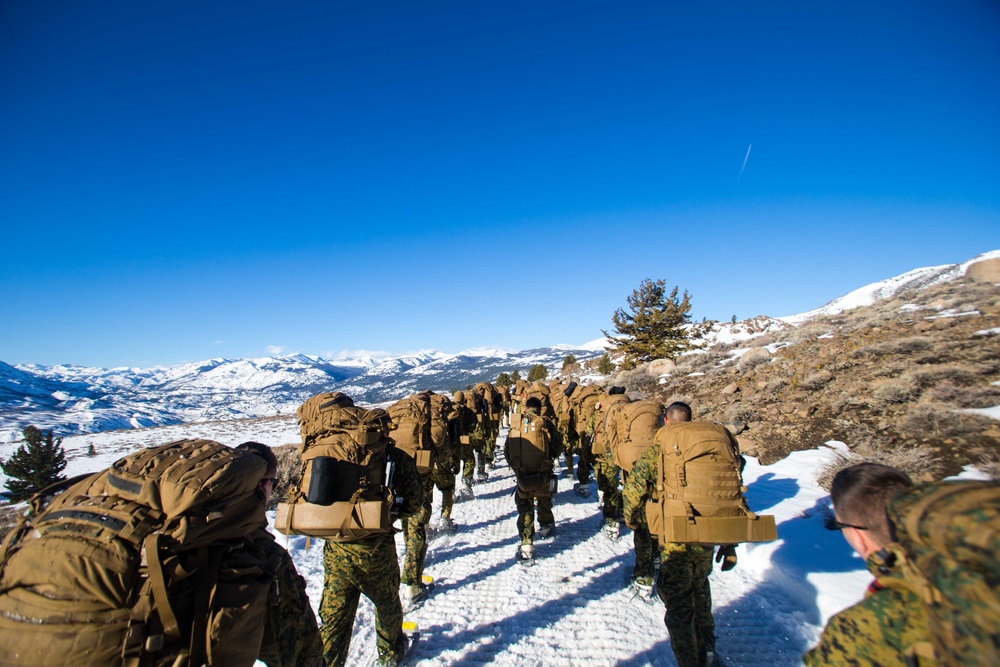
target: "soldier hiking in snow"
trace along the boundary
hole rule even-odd
[[[626,484],[635,463],[652,444],[659,429],[663,424],[664,413],[662,404],[653,400],[616,403],[608,409],[604,421],[607,443],[613,457],[613,463],[617,468]],[[645,599],[651,599],[654,573],[654,555],[656,548],[656,540],[650,533],[644,506],[640,505],[631,517],[635,562],[630,584]]]
[[[590,448],[599,492],[601,496],[602,515],[604,519],[604,525],[602,529],[607,537],[612,540],[617,540],[620,533],[620,518],[622,510],[622,493],[619,487],[619,471],[608,443],[605,419],[608,411],[612,405],[629,401],[622,387],[611,387],[607,394],[601,395],[588,419],[584,437]]]
[[[574,477],[574,461],[573,457],[578,441],[575,425],[573,408],[570,397],[577,387],[577,382],[564,382],[554,381],[550,388],[550,397],[555,415],[556,425],[563,439],[566,473],[569,478]]]
[[[422,583],[422,578],[427,549],[427,526],[431,518],[434,483],[432,475],[436,466],[435,438],[432,433],[432,392],[424,391],[416,393],[389,406],[387,410],[393,422],[393,429],[390,436],[396,447],[413,457],[417,465],[422,489],[419,511],[411,516],[404,518],[402,522],[406,551],[401,576],[405,599],[412,604],[426,598],[426,586]],[[443,434],[439,428],[439,438]]]
[[[661,536],[659,541],[661,561],[656,587],[659,596],[666,606],[665,622],[678,667],[708,667],[715,664],[715,639],[709,576],[711,572],[714,547],[710,544],[674,542],[667,541]],[[661,471],[661,449],[683,451],[677,428],[686,428],[709,433],[706,437],[723,439],[723,445],[733,450],[737,444],[723,427],[703,422],[691,422],[691,408],[683,403],[673,403],[666,410],[665,425],[657,434],[655,442],[636,461],[622,491],[626,524],[634,530],[639,529],[645,508],[651,530],[658,529],[665,520],[660,516],[649,516],[646,501],[652,499],[663,501],[660,496],[665,493]],[[723,572],[736,566],[735,547],[720,547],[716,562],[722,562]],[[694,478],[692,469],[692,486],[702,491],[708,486]]]
[[[442,499],[438,529],[447,532],[455,532],[455,525],[451,517],[455,499],[456,479],[460,464],[460,449],[461,445],[457,409],[449,397],[432,393],[432,433],[436,454],[436,464],[432,476],[433,482],[441,493]]]
[[[840,471],[833,480],[831,494],[837,527],[854,550],[863,557],[875,578],[862,601],[830,618],[817,646],[804,656],[806,666],[871,664],[925,667],[940,664],[955,666],[1000,664],[1000,599],[997,576],[1000,565],[1000,483],[964,481],[912,485],[908,476],[899,469],[866,462]]]
[[[346,662],[359,600],[362,593],[374,603],[378,665],[399,665],[410,643],[402,630],[403,611],[399,596],[400,574],[392,523],[397,516],[405,519],[419,512],[424,493],[415,461],[389,439],[391,420],[386,410],[355,407],[350,397],[338,392],[326,392],[307,399],[297,411],[302,437],[302,487],[289,490],[288,502],[278,504],[274,528],[285,534],[300,534],[323,538],[324,586],[320,606],[321,634],[327,667],[342,667]]]
[[[518,512],[517,524],[521,543],[517,556],[521,561],[531,561],[533,557],[533,544],[536,501],[540,537],[548,537],[554,533],[554,518],[552,507],[554,489],[553,460],[558,458],[562,447],[559,432],[550,420],[540,415],[541,402],[536,398],[528,398],[525,403],[525,410],[512,425],[505,444],[505,457],[516,477],[515,501]]]
[[[466,392],[456,390],[453,394],[453,403],[456,414],[457,430],[459,434],[459,445],[458,454],[462,468],[462,488],[459,494],[462,499],[470,499],[474,497],[472,486],[474,478],[475,460],[475,446],[481,436],[480,427],[475,410],[468,403],[476,404],[475,397],[469,398]]]

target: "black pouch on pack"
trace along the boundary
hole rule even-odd
[[[564,390],[563,394],[567,397],[571,397],[572,393],[574,392],[578,385],[576,382],[570,382],[568,386]]]
[[[332,457],[315,457],[311,463],[311,471],[309,487],[306,496],[307,502],[314,504],[327,506],[338,500],[336,491],[337,485],[338,460]]]

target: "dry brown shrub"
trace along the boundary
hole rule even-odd
[[[834,375],[828,371],[824,370],[820,370],[809,375],[799,383],[799,387],[803,389],[812,391],[820,389],[834,379]]]
[[[924,394],[924,400],[945,404],[959,408],[987,408],[1000,404],[1000,388],[992,386],[980,387],[970,387],[957,385],[949,380],[933,387]]]
[[[960,363],[952,363],[927,366],[905,374],[921,387],[926,388],[947,381],[958,384],[970,384],[978,380],[978,372],[974,366]]]
[[[611,385],[625,387],[627,394],[633,399],[640,399],[649,398],[658,386],[657,378],[653,377],[648,371],[648,364],[643,364],[634,369],[619,372],[609,381]]]
[[[770,363],[772,356],[770,352],[764,348],[754,348],[740,356],[738,366],[742,371],[747,371],[758,366]]]
[[[909,409],[902,421],[901,427],[904,432],[918,438],[933,436],[944,438],[966,436],[977,434],[985,431],[994,421],[981,415],[957,412],[952,408],[931,402],[921,401]]]
[[[977,448],[971,451],[976,459],[975,467],[980,471],[987,475],[994,480],[1000,479],[1000,449],[994,448]]]
[[[919,397],[920,391],[919,384],[911,378],[907,377],[882,378],[872,381],[869,386],[870,406],[879,409],[891,404],[903,404],[914,400]]]
[[[298,485],[301,478],[301,460],[298,445],[290,444],[272,448],[278,460],[277,480],[267,509],[274,509],[278,502],[284,501],[287,497],[290,489]]]
[[[708,372],[716,368],[723,362],[729,359],[730,355],[720,352],[714,348],[706,352],[687,354],[680,357],[677,361],[677,373],[685,375],[695,372]]]
[[[728,423],[741,422],[745,424],[760,420],[757,410],[753,407],[745,404],[736,403],[728,407],[725,413],[724,421]]]
[[[783,377],[776,377],[767,381],[764,391],[772,394],[777,392],[789,384],[787,379]]]
[[[845,430],[844,441],[848,443],[849,451],[845,453],[838,451],[832,460],[820,468],[817,474],[817,481],[821,487],[828,491],[835,475],[841,470],[860,463],[869,462],[896,467],[904,471],[914,479],[930,481],[938,477],[942,468],[942,464],[938,456],[930,447],[924,446],[905,447],[895,446],[880,436],[869,426],[841,419],[841,424]]]
[[[933,341],[930,337],[924,336],[911,336],[881,343],[875,346],[879,354],[911,354],[927,351],[933,349]]]

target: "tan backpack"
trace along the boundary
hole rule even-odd
[[[421,475],[430,474],[434,468],[434,441],[432,433],[432,410],[429,392],[420,392],[398,401],[387,408],[394,427],[390,436],[396,447],[405,452],[413,458]]]
[[[519,488],[524,492],[537,493],[549,487],[553,465],[551,455],[551,439],[543,417],[533,413],[519,413],[513,421],[504,446],[505,458],[516,475]]]
[[[262,457],[205,440],[183,440],[126,456],[101,473],[80,476],[37,493],[0,550],[0,663],[37,666],[107,667],[184,665],[253,666],[259,653],[275,575],[267,557],[250,538],[265,525],[265,498],[259,486],[267,465]]]
[[[658,431],[655,439],[660,455],[656,497],[646,505],[650,532],[658,536],[661,542],[724,544],[771,541],[777,538],[774,517],[770,515],[759,516],[750,511],[746,504],[741,472],[743,462],[735,439],[723,426],[709,422],[674,422],[666,425]]]
[[[577,387],[570,397],[571,404],[575,418],[575,424],[578,435],[582,436],[585,433],[587,424],[597,405],[600,400],[602,392],[597,385],[592,384]]]
[[[452,400],[447,396],[440,394],[430,393],[431,410],[430,419],[430,429],[433,446],[436,449],[443,447],[447,444],[450,437],[449,430],[449,424],[452,418],[453,410]]]
[[[392,494],[387,485],[387,448],[392,443],[382,435],[389,418],[385,410],[354,407],[349,399],[331,399],[330,394],[321,394],[307,400],[298,410],[303,443],[300,451],[303,468],[300,485],[289,490],[288,502],[278,504],[275,522],[275,529],[286,535],[297,534],[323,538],[335,542],[350,542],[374,535],[391,533]]]
[[[626,472],[631,472],[635,462],[653,443],[657,432],[663,424],[664,408],[659,402],[651,400],[641,400],[632,402],[615,404],[609,408],[605,422],[607,427],[607,442],[612,452],[616,465]]]
[[[502,398],[497,390],[489,382],[480,382],[473,387],[473,391],[481,396],[483,404],[489,418],[495,421],[499,419],[503,404]]]
[[[591,453],[596,456],[603,456],[609,451],[608,432],[608,414],[612,406],[621,403],[626,403],[630,400],[623,392],[614,394],[601,394],[595,406],[594,413],[595,427],[591,443]]]

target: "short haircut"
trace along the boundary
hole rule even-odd
[[[255,441],[249,441],[240,444],[235,449],[239,451],[249,451],[259,456],[265,460],[267,465],[265,476],[268,476],[268,473],[276,474],[278,466],[277,458],[269,446]]]
[[[838,471],[831,484],[831,497],[837,516],[842,522],[863,526],[882,547],[895,540],[886,511],[888,501],[897,493],[914,485],[908,475],[898,468],[874,463],[862,463]]]
[[[686,422],[691,421],[692,413],[690,406],[688,404],[681,402],[674,402],[667,407],[665,414],[668,419],[672,422]]]
[[[525,402],[525,408],[530,409],[541,410],[541,400],[537,397],[529,397]]]

